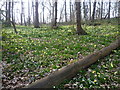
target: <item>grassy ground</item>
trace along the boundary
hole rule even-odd
[[[85,57],[87,55],[104,47],[109,45],[111,42],[115,40],[118,35],[120,35],[120,33],[118,30],[117,25],[113,25],[109,24],[110,25],[90,26],[83,26],[84,30],[89,34],[84,36],[79,36],[75,34],[75,29],[71,26],[62,26],[55,30],[48,27],[43,27],[36,29],[31,27],[17,26],[17,29],[19,33],[17,36],[13,31],[13,28],[3,28],[2,33],[3,38],[2,43],[2,51],[3,57],[2,55],[3,63],[3,88],[20,88],[29,84],[50,74],[51,73],[64,66],[74,62],[77,61],[79,56]],[[120,49],[112,51],[115,52],[102,60],[99,60],[97,63],[86,70],[80,71],[80,72],[77,77],[76,77],[69,81],[64,81],[66,82],[58,86],[55,86],[55,88],[67,88],[80,87],[80,88],[87,87],[85,88],[94,87],[102,87],[106,85],[108,88],[112,81],[116,81],[115,82],[113,86],[117,85],[117,88],[120,81],[118,78],[118,73],[117,67],[120,62],[119,57],[120,53]],[[113,73],[112,70],[116,70]]]

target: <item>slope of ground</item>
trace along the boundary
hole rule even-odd
[[[88,35],[83,36],[79,36],[75,34],[75,28],[74,30],[72,26],[62,26],[59,28],[55,30],[47,27],[43,27],[36,29],[31,27],[17,26],[17,29],[19,33],[18,35],[14,34],[13,29],[11,28],[3,28],[2,33],[3,37],[2,44],[2,57],[3,63],[2,61],[3,71],[3,79],[2,77],[3,84],[3,88],[20,88],[29,84],[50,74],[50,73],[55,71],[63,66],[64,66],[73,62],[77,61],[79,57],[83,58],[85,56],[91,53],[104,47],[109,45],[112,41],[116,39],[116,37],[120,34],[118,30],[117,25],[112,25],[108,24],[110,25],[90,26],[83,26],[83,28],[87,31]],[[95,74],[98,75],[96,70],[92,69],[88,70],[90,74],[90,76],[86,76],[85,77],[86,74],[82,70],[81,73],[85,76],[84,79],[82,80],[87,80],[87,82],[92,82],[90,83],[96,82],[94,83],[98,82],[96,78],[93,81],[86,78],[86,77],[90,77],[91,75]],[[111,60],[110,56],[109,58],[110,62],[108,63],[102,63],[105,64],[101,68],[111,65],[110,68],[115,67],[116,61],[118,64],[118,61]],[[86,84],[82,86],[84,87],[88,87],[89,85],[88,86],[89,83]],[[104,71],[103,69],[103,73],[107,73]],[[101,82],[103,78],[99,80]],[[118,73],[114,74],[116,75],[119,73],[116,71]],[[103,75],[102,73],[99,74]],[[100,66],[102,65],[97,65]],[[99,70],[98,73],[100,72]]]

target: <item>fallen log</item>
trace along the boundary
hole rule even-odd
[[[82,59],[76,62],[66,66],[55,72],[46,77],[43,78],[25,87],[26,88],[52,88],[54,86],[59,84],[66,79],[69,79],[76,75],[81,69],[85,68],[94,63],[99,59],[104,57],[108,55],[108,53],[109,55],[111,51],[119,47],[120,47],[120,38],[115,41],[115,42],[110,44],[109,46],[102,49],[94,53],[89,55]]]

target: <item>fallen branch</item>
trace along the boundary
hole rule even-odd
[[[104,57],[110,54],[111,51],[119,47],[120,47],[120,38],[118,39],[113,43],[112,42],[109,46],[102,49],[92,54],[87,56],[83,59],[80,60],[76,62],[66,66],[55,72],[46,77],[44,77],[44,78],[37,81],[31,84],[24,88],[50,88],[54,86],[59,84],[66,79],[69,79],[76,75],[76,73],[78,73],[81,69],[85,68],[94,63],[99,59]]]

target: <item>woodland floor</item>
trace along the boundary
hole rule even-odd
[[[3,35],[2,44],[2,62],[3,74],[2,79],[3,87],[1,88],[20,88],[28,85],[33,82],[46,76],[60,68],[74,62],[78,60],[78,58],[83,58],[93,52],[99,50],[104,47],[107,46],[116,39],[116,37],[120,35],[120,33],[117,25],[108,24],[104,24],[104,25],[95,26],[91,26],[83,25],[84,30],[89,34],[87,35],[82,35],[80,36],[75,34],[75,30],[74,27],[69,25],[65,26],[61,26],[57,29],[51,29],[48,27],[43,27],[35,29],[34,27],[17,26],[17,31],[20,33],[17,35],[15,34],[12,27],[2,29],[2,37]],[[70,80],[66,80],[61,84],[57,86],[52,87],[55,88],[116,88],[120,87],[120,78],[119,80],[120,72],[120,48],[116,49],[118,50],[113,50],[113,52],[108,56],[100,60],[88,68],[79,72],[76,77]]]

